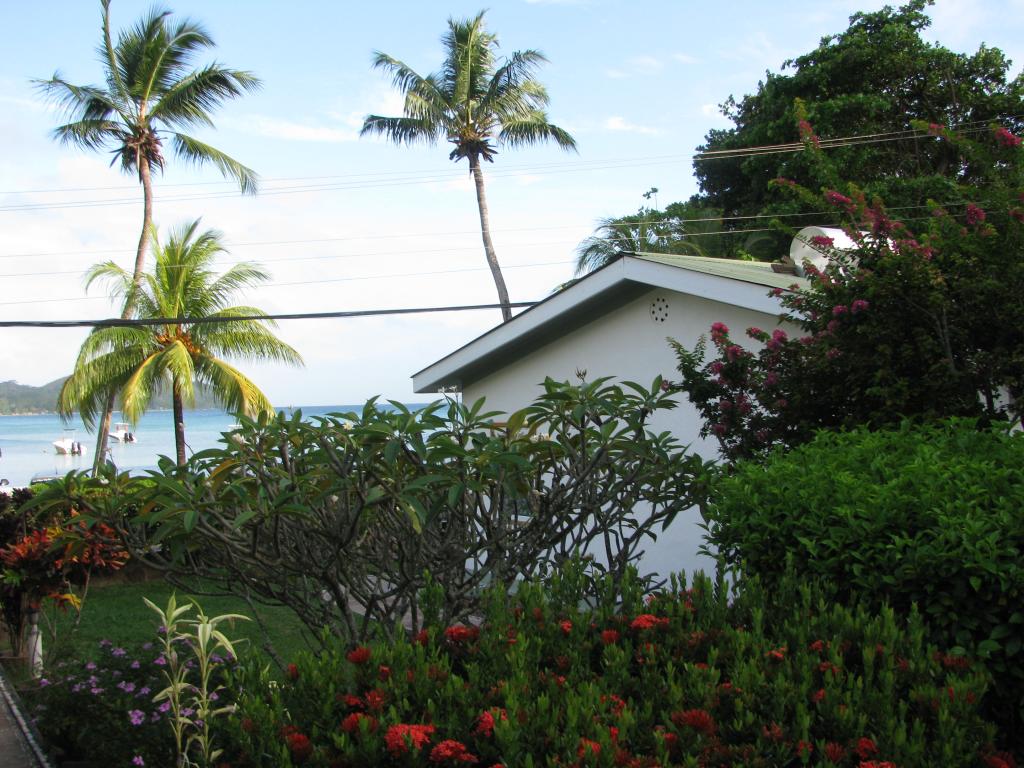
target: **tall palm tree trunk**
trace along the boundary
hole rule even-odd
[[[183,402],[178,382],[174,381],[172,385],[172,400],[176,454],[176,459],[178,466],[184,466],[186,462],[185,447],[185,436],[183,410]]]
[[[486,257],[497,291],[504,323],[512,318],[509,295],[493,245],[490,234],[488,207],[486,199],[482,170],[479,155],[472,153],[469,157],[470,168],[474,178],[481,230],[482,239]]]
[[[141,284],[145,265],[145,258],[152,221],[152,205],[153,201],[151,171],[148,159],[144,153],[139,156],[139,176],[143,187],[144,199],[144,209],[143,224],[137,248],[133,274],[133,279],[137,289]],[[102,416],[99,422],[93,468],[94,473],[98,471],[106,456],[112,412],[116,393],[112,391],[107,398]],[[134,296],[128,296],[122,312],[121,319],[129,319],[134,309],[135,301]]]

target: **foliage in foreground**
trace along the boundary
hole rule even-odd
[[[575,385],[550,381],[533,406],[509,415],[482,412],[482,405],[436,404],[414,413],[394,402],[391,412],[369,402],[362,413],[336,414],[305,423],[299,415],[246,422],[217,449],[197,453],[183,470],[164,463],[162,471],[138,486],[134,505],[96,511],[108,520],[117,517],[135,555],[176,574],[198,576],[227,590],[288,606],[317,634],[324,627],[350,640],[363,639],[376,623],[391,631],[402,621],[418,629],[423,620],[422,591],[432,580],[441,585],[441,613],[446,624],[464,620],[479,610],[481,590],[494,582],[511,589],[517,581],[555,571],[576,552],[593,553],[592,571],[621,579],[648,541],[680,512],[704,500],[707,468],[698,455],[686,453],[669,433],[654,434],[646,426],[652,413],[675,406],[658,379],[650,389],[634,384],[612,385],[603,380]]]
[[[1024,437],[998,429],[981,432],[965,421],[879,432],[821,433],[813,442],[787,453],[775,452],[763,464],[739,463],[734,474],[721,478],[707,512],[709,540],[726,562],[762,579],[769,586],[783,579],[787,562],[803,577],[828,579],[838,600],[863,599],[876,606],[886,603],[905,615],[916,603],[932,632],[932,640],[946,647],[958,646],[979,658],[1001,684],[992,691],[990,705],[1009,734],[1022,732],[1024,720],[1024,558]]]
[[[585,589],[571,568],[544,587],[526,584],[511,601],[502,591],[492,593],[482,626],[432,624],[413,638],[356,646],[331,645],[322,655],[300,657],[284,683],[274,687],[257,665],[239,665],[233,685],[240,710],[226,721],[224,761],[237,768],[290,766],[563,765],[586,766],[862,766],[1002,766],[989,745],[993,730],[979,717],[977,704],[985,689],[985,674],[966,658],[942,654],[926,644],[923,623],[914,613],[905,624],[890,611],[850,610],[792,582],[772,592],[773,609],[764,608],[768,595],[752,589],[728,606],[721,586],[699,577],[689,590],[677,583],[645,603],[635,582],[620,606],[606,598],[593,611],[578,608]]]

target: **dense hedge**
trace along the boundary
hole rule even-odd
[[[774,453],[762,464],[740,464],[733,475],[722,478],[708,512],[709,540],[729,562],[769,583],[781,577],[788,561],[799,573],[829,579],[841,601],[860,596],[875,605],[886,603],[905,613],[915,602],[933,631],[933,641],[980,656],[999,682],[994,704],[1007,718],[1006,732],[1019,731],[1024,693],[1024,556],[1024,436],[997,429],[981,431],[968,421],[955,421],[931,426],[876,432],[821,433],[813,442],[788,453]]]
[[[786,588],[775,597],[790,607],[766,618],[763,595],[752,591],[729,606],[708,580],[658,595],[647,604],[637,594],[618,610],[609,605],[581,613],[571,574],[545,589],[527,585],[512,599],[491,600],[482,626],[430,627],[408,640],[333,649],[299,659],[278,684],[257,664],[240,665],[233,686],[239,708],[218,733],[224,764],[237,768],[293,766],[534,766],[879,766],[1003,766],[989,744],[993,731],[977,714],[986,679],[967,659],[945,655],[926,645],[923,624],[915,614],[904,624],[891,612],[852,611],[814,595],[810,588]]]

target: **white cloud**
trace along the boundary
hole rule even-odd
[[[699,59],[687,53],[679,52],[672,54],[672,59],[683,64],[694,64],[699,63]]]
[[[261,115],[250,114],[239,120],[230,121],[233,128],[240,131],[261,136],[292,141],[337,143],[354,141],[359,138],[359,130],[347,120],[343,122],[342,127],[293,121]]]
[[[624,79],[628,77],[627,73],[619,69],[607,69],[605,75],[612,79]]]
[[[636,73],[643,74],[653,74],[662,70],[664,66],[663,62],[653,56],[645,55],[630,58],[627,63]]]
[[[607,130],[618,132],[626,132],[647,135],[655,135],[661,132],[654,128],[631,123],[620,116],[611,116],[606,119],[604,126]]]

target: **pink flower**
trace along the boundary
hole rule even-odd
[[[867,310],[870,306],[868,301],[861,299],[857,299],[852,302],[851,307],[851,312],[854,314],[859,314],[859,313]]]
[[[844,305],[838,305],[832,308],[832,315],[835,317],[839,317],[847,312],[847,307]]]
[[[985,221],[986,215],[983,209],[973,204],[968,204],[966,207],[966,223],[971,226],[975,226]]]
[[[945,129],[943,125],[936,123],[929,123],[929,132],[931,135],[940,136],[944,133]]]
[[[825,197],[828,203],[837,206],[852,206],[852,199],[834,190],[830,190],[825,193]]]
[[[811,238],[810,243],[817,248],[831,248],[834,244],[834,239],[826,236],[816,235]]]
[[[1012,133],[1007,129],[1003,127],[998,127],[994,132],[995,139],[998,145],[1003,148],[1015,148],[1021,146],[1022,139]]]

